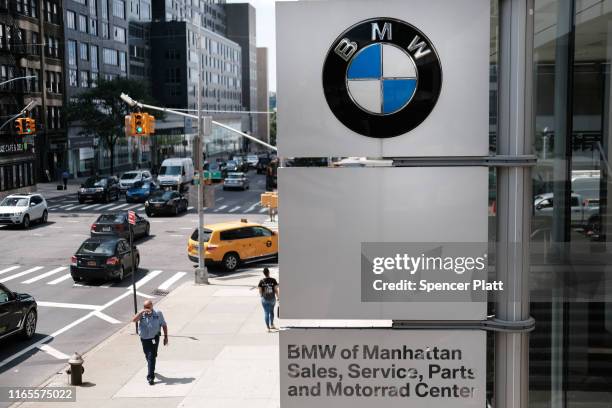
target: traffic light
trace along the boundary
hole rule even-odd
[[[23,135],[24,133],[25,122],[25,118],[17,118],[14,123],[15,132],[19,135]]]
[[[145,116],[143,116],[147,114],[137,113],[133,114],[134,120],[134,131],[135,135],[141,135],[146,134],[146,127]]]
[[[31,135],[36,133],[36,127],[35,120],[32,118],[24,118],[24,128],[23,130],[25,135]]]
[[[146,121],[146,132],[148,135],[156,133],[155,132],[155,118],[154,116],[149,114],[145,114],[146,116],[145,123]]]
[[[155,133],[155,117],[146,113],[137,112],[130,115],[126,115],[125,120],[125,131],[126,135],[133,136],[143,136],[150,135]]]

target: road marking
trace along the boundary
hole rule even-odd
[[[23,271],[14,275],[9,276],[0,280],[1,283],[3,283],[20,277],[28,274],[44,268],[41,266],[37,266],[32,268],[25,271]]]
[[[37,301],[38,306],[48,307],[61,308],[77,309],[90,310],[96,310],[100,307],[98,305],[80,304],[71,303],[53,302]]]
[[[225,197],[220,197],[215,200],[218,202],[219,202],[225,199],[223,198]]]
[[[153,296],[147,295],[142,293],[138,291],[136,291],[136,295],[142,297],[149,299],[153,299],[155,297]]]
[[[59,267],[50,271],[35,277],[25,281],[21,282],[23,284],[29,284],[45,278],[53,275],[67,269],[67,267]]]
[[[98,210],[110,207],[116,204],[113,203],[111,204],[107,204],[102,206],[96,209]]]
[[[148,282],[153,279],[158,275],[162,273],[162,270],[155,270],[150,272],[145,276],[138,281],[137,281],[135,285],[137,289]],[[129,292],[132,293],[133,289],[131,285],[128,289]]]
[[[85,204],[81,204],[70,208],[67,208],[67,210],[71,210],[80,209],[80,208],[85,206]]]
[[[256,202],[250,206],[245,212],[247,212],[247,213],[254,210],[255,208],[255,207],[259,206],[260,203],[258,202]]]
[[[109,211],[113,211],[124,207],[128,206],[128,204],[122,204],[111,208],[109,208]]]
[[[94,317],[95,316],[112,324],[118,324],[122,323],[122,322],[106,314],[99,311],[97,311],[93,312]]]
[[[166,290],[173,284],[187,274],[185,273],[187,272],[178,272],[173,275],[173,276],[162,283],[158,288],[158,289],[162,290]]]
[[[237,206],[228,211],[230,213],[234,212],[241,208],[241,206]]]
[[[114,283],[112,282],[108,282],[108,283],[101,285],[98,287],[104,288],[108,288]]]
[[[263,213],[269,210],[268,209],[268,208],[265,207],[261,209],[260,208],[259,213]]]
[[[19,268],[21,266],[17,265],[16,266],[12,266],[2,270],[0,270],[0,274],[3,274]]]
[[[40,340],[22,349],[18,352],[0,361],[0,368],[23,355],[31,351],[32,349],[37,348],[63,333],[85,321],[96,314],[92,311],[86,315],[59,329]],[[100,312],[127,297],[131,295],[131,290],[128,290],[121,295],[99,307],[98,311]]]
[[[137,207],[141,206],[141,204],[136,204],[131,206],[125,209],[129,210],[132,209],[133,209]]]
[[[67,204],[69,205],[64,205],[59,207],[59,208],[64,209],[68,207],[70,207],[74,205],[72,204]]]
[[[214,210],[214,212],[218,212],[223,210],[224,209],[228,207],[227,205],[224,205],[218,208],[219,209]]]
[[[58,278],[47,283],[47,284],[51,285],[55,285],[61,282],[70,278],[71,278],[71,274],[66,274]]]
[[[37,348],[46,353],[57,359],[62,360],[67,360],[71,357],[54,348],[47,344],[44,344],[37,347]]]
[[[85,207],[82,208],[83,210],[92,209],[96,207],[100,206],[100,204],[92,204],[94,205],[89,205]]]

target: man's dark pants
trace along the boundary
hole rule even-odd
[[[160,336],[158,335],[151,339],[141,339],[143,349],[148,365],[148,369],[147,380],[154,380],[155,368],[156,360],[159,343]]]

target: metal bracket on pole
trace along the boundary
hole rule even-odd
[[[423,329],[436,330],[440,329],[447,330],[481,330],[497,332],[524,333],[534,331],[536,323],[534,317],[521,321],[506,321],[493,317],[491,317],[486,320],[478,321],[413,321],[393,320],[392,329]]]

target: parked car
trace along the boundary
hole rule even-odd
[[[239,166],[237,162],[233,160],[230,160],[226,162],[225,168],[226,174],[230,172],[235,172],[239,171]]]
[[[158,214],[172,214],[177,215],[181,212],[186,212],[188,208],[188,199],[182,194],[176,191],[158,191],[151,196],[145,203],[145,209],[147,216],[151,217]]]
[[[35,299],[29,294],[13,292],[0,283],[0,339],[14,335],[18,335],[25,339],[31,339],[35,334],[37,322],[37,305]]]
[[[239,221],[205,225],[203,238],[205,254],[205,265],[220,265],[228,271],[234,271],[243,263],[248,263],[276,259],[278,255],[278,234],[260,224],[243,220]],[[188,242],[188,258],[193,262],[198,262],[198,231],[196,227]]]
[[[120,187],[121,191],[125,193],[129,189],[136,183],[138,182],[153,181],[153,178],[151,174],[148,170],[136,170],[134,171],[130,171],[123,174],[119,180]]]
[[[107,177],[102,177],[94,176],[87,179],[81,186],[77,194],[79,203],[82,204],[87,200],[109,202],[113,199],[118,200],[120,196],[120,189],[118,180],[116,178],[111,176]]]
[[[126,202],[143,202],[147,200],[150,195],[160,188],[154,182],[150,181],[139,181],[135,183],[134,182],[133,186],[126,191]]]
[[[594,199],[584,200],[582,198],[579,194],[572,194],[570,202],[571,222],[572,226],[583,227],[588,223],[590,218],[599,213],[599,200]],[[554,202],[553,197],[553,193],[538,194],[534,199],[535,215],[536,217],[541,216],[552,217],[553,213],[553,208]]]
[[[233,156],[233,161],[236,162],[237,166],[237,170],[235,171],[244,172],[248,172],[249,167],[245,157],[241,156]]]
[[[161,188],[169,188],[181,191],[185,190],[188,185],[191,184],[194,176],[194,166],[191,158],[168,158],[163,161],[158,176],[158,182]]]
[[[205,178],[211,179],[213,182],[217,182],[222,181],[224,177],[223,176],[222,172],[221,167],[218,163],[206,163],[204,175],[205,173]]]
[[[29,228],[32,222],[37,221],[41,223],[46,223],[48,218],[48,206],[46,201],[42,195],[38,194],[15,194],[5,197],[0,203],[0,224],[9,225],[20,225],[24,228]]]
[[[259,161],[259,157],[255,155],[248,155],[246,158],[246,160],[248,167],[254,169],[256,168]]]
[[[224,178],[223,190],[234,189],[238,189],[245,190],[249,189],[249,181],[248,177],[245,173],[239,172],[233,172],[229,173],[225,179]]]
[[[71,275],[74,281],[108,280],[111,279],[117,282],[122,281],[127,271],[132,272],[132,255],[134,259],[135,270],[137,270],[140,260],[139,252],[135,245],[131,250],[128,242],[124,238],[114,237],[100,238],[96,237],[85,240],[76,252],[71,258],[71,265],[70,269]]]
[[[90,232],[91,237],[118,236],[129,240],[129,227],[127,210],[123,212],[108,214],[101,214],[94,223],[91,225]],[[136,213],[136,223],[133,227],[134,239],[149,236],[150,232],[150,222]]]

